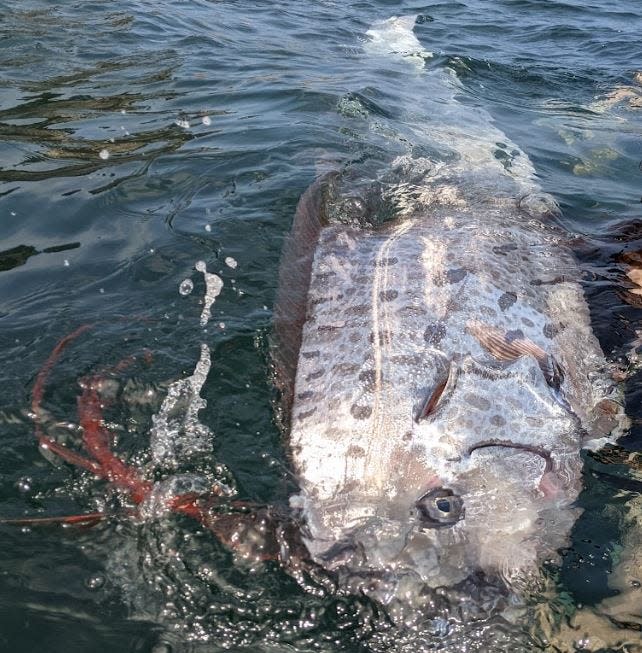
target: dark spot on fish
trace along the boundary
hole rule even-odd
[[[314,306],[322,304],[327,302],[330,301],[331,297],[317,297],[319,298],[315,298],[311,299],[311,305]]]
[[[381,267],[390,266],[394,265],[398,263],[398,258],[396,257],[389,257],[376,261],[376,266]]]
[[[350,342],[355,343],[359,342],[361,339],[361,334],[357,331],[352,331],[349,336],[349,338]]]
[[[398,315],[425,315],[428,311],[422,306],[411,305],[407,305],[400,308],[397,312]]]
[[[338,363],[332,367],[332,371],[341,374],[345,375],[352,374],[356,373],[360,368],[359,364],[353,363],[347,363]]]
[[[309,417],[316,412],[317,408],[316,406],[309,410],[302,412],[298,414],[298,419],[304,420],[305,419]]]
[[[316,328],[319,333],[332,333],[340,330],[341,327],[334,325],[320,325],[320,326]]]
[[[517,295],[513,292],[509,291],[502,294],[499,299],[498,304],[501,310],[504,311],[514,304],[517,299]]]
[[[366,451],[361,447],[357,445],[350,445],[346,451],[347,455],[354,457],[365,457]]]
[[[361,316],[369,314],[371,310],[371,306],[368,304],[361,304],[359,305],[355,305],[347,307],[344,311],[344,314],[349,315]]]
[[[302,357],[306,359],[311,359],[319,356],[320,355],[320,351],[318,350],[314,350],[316,351],[309,351],[300,353]]]
[[[524,317],[522,317],[521,320],[524,325],[528,327],[532,327],[534,326],[534,322],[528,318]]]
[[[358,420],[363,420],[367,419],[371,416],[372,412],[372,408],[369,406],[360,406],[356,404],[353,404],[350,410],[353,417]]]
[[[478,311],[479,309],[480,315],[481,314],[487,317],[496,317],[497,315],[497,311],[490,307],[485,305],[480,305]]]
[[[521,329],[516,329],[512,330],[506,332],[505,337],[506,343],[510,343],[516,340],[524,339],[524,333]]]
[[[492,248],[493,253],[497,255],[501,255],[505,256],[508,253],[517,249],[517,245],[510,243],[499,246],[496,246]]]
[[[493,415],[490,419],[490,423],[494,426],[500,427],[505,425],[506,421],[502,416],[498,415]]]
[[[328,272],[319,273],[315,274],[315,281],[323,283],[324,282],[328,281],[329,277],[336,276],[336,272],[332,271],[328,271]]]
[[[370,281],[370,277],[365,275],[356,275],[351,277],[352,280],[355,284],[360,285],[367,285]]]
[[[367,389],[369,389],[373,387],[375,383],[376,375],[375,371],[371,369],[360,372],[358,377],[360,381],[364,384]]]
[[[554,285],[566,282],[571,281],[571,278],[565,275],[559,275],[561,276],[554,277],[550,279],[535,279],[531,281],[531,285],[537,286],[542,285]]]
[[[455,269],[449,269],[446,273],[446,278],[449,283],[457,283],[463,280],[467,274],[467,270],[463,268],[459,268]]]
[[[467,393],[464,398],[467,403],[476,408],[483,411],[487,411],[491,405],[490,401],[485,398],[472,393]]]
[[[306,392],[298,393],[297,395],[297,399],[302,400],[306,400],[312,397],[314,393],[313,391],[304,391]]]
[[[325,371],[322,367],[321,369],[317,370],[316,371],[309,374],[308,375],[305,380],[307,382],[318,379],[324,375]]]
[[[394,289],[390,290],[380,291],[379,297],[382,302],[387,302],[392,301],[398,297],[398,291]]]
[[[410,442],[413,438],[413,434],[412,431],[407,431],[403,434],[402,439],[402,441],[406,442]]]
[[[542,328],[543,334],[546,338],[551,339],[555,337],[559,333],[559,329],[554,325],[550,323],[546,323]]]
[[[428,325],[424,332],[424,340],[429,343],[435,345],[439,345],[446,334],[446,326],[441,322],[436,322]]]

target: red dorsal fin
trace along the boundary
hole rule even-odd
[[[301,331],[305,319],[312,264],[320,232],[326,222],[326,197],[338,175],[338,172],[330,172],[316,180],[300,198],[290,232],[284,243],[279,274],[279,283],[274,310],[274,328],[272,348],[272,357],[275,368],[276,382],[283,396],[283,405],[287,414],[291,402],[301,339]]]

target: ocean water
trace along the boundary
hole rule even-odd
[[[538,183],[562,208],[560,221],[578,247],[594,328],[608,357],[630,367],[626,393],[633,425],[623,444],[641,451],[642,377],[635,365],[642,315],[616,254],[639,251],[642,139],[642,41],[637,1],[484,0],[422,4],[412,2],[168,1],[61,2],[0,0],[0,317],[1,395],[0,518],[106,512],[112,517],[92,527],[0,525],[0,651],[14,651],[332,651],[397,650],[384,615],[367,601],[306,591],[274,564],[239,568],[211,534],[184,517],[160,514],[148,505],[142,516],[109,484],[40,450],[34,432],[32,393],[38,372],[60,338],[89,323],[93,327],[69,343],[48,378],[40,416],[50,436],[79,451],[78,404],[82,381],[96,373],[112,380],[105,414],[115,452],[160,483],[174,478],[198,488],[202,479],[231,487],[242,500],[285,505],[292,484],[275,412],[268,345],[281,249],[300,195],[321,172],[336,167],[374,178],[397,156],[418,152],[429,157],[425,137],[455,112],[426,82],[433,71],[453,71],[461,85],[455,102],[478,109],[507,139],[496,144],[495,156],[511,158],[514,145],[530,157]],[[639,504],[639,481],[588,463],[583,508],[559,576],[558,601],[572,607],[597,604],[610,594],[607,579],[626,539],[626,512]],[[417,57],[385,57],[371,47],[367,32],[373,23],[394,15],[418,15],[414,33],[424,53]],[[442,646],[438,624],[422,650],[492,650],[473,632]],[[496,650],[516,650],[509,634]],[[202,313],[210,283],[211,318]],[[113,367],[131,355],[137,358],[121,370]]]

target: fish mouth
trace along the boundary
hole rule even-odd
[[[544,498],[552,500],[559,498],[564,488],[565,484],[560,476],[557,472],[551,453],[544,448],[524,443],[519,443],[506,440],[486,440],[473,445],[467,450],[467,455],[469,456],[476,451],[497,447],[522,451],[537,457],[544,461],[544,467],[536,483],[537,489]]]
[[[550,453],[543,448],[532,445],[504,440],[486,440],[471,446],[467,451],[468,457],[477,450],[494,447],[499,447],[510,448],[527,452],[540,457],[545,461],[545,467],[542,476],[553,471],[553,461]]]

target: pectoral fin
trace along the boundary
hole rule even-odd
[[[524,356],[532,356],[537,362],[549,386],[558,392],[564,379],[563,370],[554,357],[528,338],[519,330],[503,332],[493,327],[475,322],[468,325],[468,330],[478,341],[482,347],[498,360],[506,362],[514,361]]]

